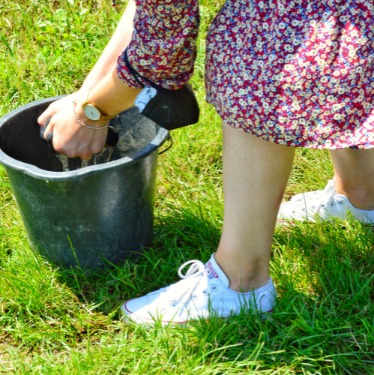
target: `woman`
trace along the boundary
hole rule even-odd
[[[334,163],[334,187],[329,189],[329,202],[344,206],[339,212],[345,215],[353,208],[369,223],[374,219],[374,131],[373,91],[374,87],[374,34],[371,24],[374,14],[374,4],[365,0],[331,1],[271,0],[267,1],[227,0],[212,24],[207,40],[206,71],[207,100],[215,106],[223,121],[223,177],[225,197],[223,231],[217,250],[205,265],[199,261],[188,262],[180,268],[181,281],[148,295],[125,302],[121,308],[129,318],[140,323],[149,323],[159,318],[163,323],[184,323],[191,319],[216,315],[222,317],[237,313],[244,307],[268,313],[275,306],[276,294],[269,270],[270,251],[277,215],[293,162],[295,147],[329,149]],[[134,33],[127,49],[131,66],[143,76],[167,88],[180,88],[192,73],[198,18],[197,1],[148,0],[138,1],[134,25]],[[92,126],[104,127],[108,121],[89,122],[82,109],[89,89],[88,99],[106,109],[106,115],[112,115],[132,105],[140,87],[126,67],[123,52],[118,60],[117,68],[95,85],[91,84],[100,73],[113,65],[113,50],[120,51],[129,39],[129,27],[135,4],[130,3],[117,31],[101,59],[78,94],[73,94],[76,101],[74,117],[70,106],[65,101],[54,104],[39,118],[41,124],[52,116],[49,131],[53,129],[55,149],[68,155],[88,158],[103,147],[105,130],[84,129],[77,120]],[[280,219],[289,218],[296,209],[283,206]],[[305,200],[317,198],[317,203],[327,197],[319,194],[305,194]],[[294,215],[294,219],[304,219],[307,215]],[[189,269],[184,275],[181,270],[188,265]],[[160,38],[163,29],[169,34]],[[149,69],[149,64],[155,64],[156,69]],[[302,211],[306,204],[298,204]]]

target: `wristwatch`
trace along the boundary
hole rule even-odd
[[[103,120],[107,118],[109,116],[104,115],[98,107],[91,103],[87,102],[82,105],[82,107],[83,111],[87,118],[94,121]]]

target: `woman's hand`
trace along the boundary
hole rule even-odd
[[[77,99],[78,98],[83,95],[77,91],[72,94],[64,96],[64,97],[51,103],[45,111],[39,116],[38,121],[39,125],[44,126],[50,118],[65,107],[67,107],[72,101]]]
[[[76,114],[81,121],[87,125],[97,127],[97,129],[90,129],[79,124],[74,114],[73,100],[77,95],[73,94],[53,102],[38,119],[38,123],[43,126],[50,120],[44,134],[45,139],[49,133],[53,132],[52,144],[56,152],[67,155],[69,157],[79,157],[83,160],[89,160],[92,154],[102,151],[105,145],[107,137],[107,129],[106,125],[108,121],[91,121],[86,118],[78,105],[76,108]]]
[[[117,77],[116,65],[118,56],[129,44],[133,33],[133,23],[136,7],[135,0],[129,0],[127,7],[112,37],[94,67],[86,78],[80,90],[54,102],[44,111],[38,119],[38,123],[43,126],[50,120],[44,136],[53,131],[53,146],[56,151],[65,154],[69,157],[80,157],[86,161],[93,154],[101,151],[105,145],[107,134],[107,128],[95,130],[85,128],[77,122],[73,112],[72,101],[87,97],[87,92],[91,93],[90,98],[101,108],[106,109],[113,114],[118,113],[132,106],[136,96],[140,90],[127,88]],[[78,118],[87,125],[100,126],[105,126],[107,121],[94,123],[87,120],[77,106],[76,111]],[[95,87],[100,99],[105,101],[96,103],[97,98],[91,94]],[[118,106],[112,108],[113,103]]]

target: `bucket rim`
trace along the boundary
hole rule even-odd
[[[91,175],[104,171],[110,168],[114,168],[119,166],[132,164],[146,157],[158,149],[169,137],[169,131],[158,125],[157,134],[148,144],[134,153],[132,157],[126,156],[122,158],[104,163],[80,168],[75,170],[58,172],[45,170],[31,164],[26,163],[13,158],[0,149],[0,164],[4,166],[33,177],[45,180],[56,181],[61,181],[70,179],[73,177],[79,177]],[[0,128],[12,118],[27,109],[45,104],[51,103],[65,96],[65,95],[58,96],[36,100],[19,107],[0,118]]]

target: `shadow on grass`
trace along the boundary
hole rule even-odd
[[[374,364],[374,359],[372,350],[374,342],[373,320],[374,312],[373,295],[374,271],[374,254],[373,247],[374,237],[372,228],[355,221],[336,221],[331,223],[301,224],[280,228],[275,235],[276,276],[280,282],[279,292],[281,296],[277,311],[283,310],[284,320],[280,322],[288,333],[283,336],[288,342],[287,347],[315,359],[324,357],[333,373],[342,374],[366,374]],[[292,308],[287,307],[287,300],[292,304]],[[298,295],[296,302],[292,299]]]
[[[204,361],[218,360],[225,365],[225,373],[247,373],[266,374],[285,373],[324,374],[369,374],[374,365],[373,348],[374,339],[373,326],[374,307],[373,302],[373,279],[374,255],[372,245],[374,237],[371,229],[358,223],[338,222],[334,224],[321,223],[313,226],[301,225],[278,229],[275,235],[274,250],[272,256],[272,273],[277,285],[279,297],[276,309],[266,319],[252,312],[244,312],[225,320],[219,319],[202,320],[192,323],[192,331],[202,343],[210,348],[205,353]]]
[[[213,227],[203,218],[185,210],[180,210],[173,215],[158,218],[155,224],[152,247],[144,249],[143,254],[135,254],[119,264],[110,264],[101,270],[85,270],[80,268],[60,269],[59,272],[61,281],[69,287],[82,302],[97,306],[94,310],[107,314],[116,314],[121,302],[126,299],[142,295],[176,281],[178,267],[184,262],[191,259],[208,260],[211,254],[216,248],[219,238],[219,229]]]
[[[266,319],[247,311],[224,320],[215,318],[193,322],[187,329],[191,342],[190,354],[200,357],[200,363],[212,362],[221,364],[223,373],[276,373],[279,368],[290,373],[321,374],[366,374],[374,364],[372,352],[374,341],[372,325],[374,313],[373,300],[373,276],[374,258],[372,246],[374,235],[368,228],[357,223],[344,222],[335,224],[301,225],[278,229],[275,235],[274,248],[272,256],[272,273],[277,285],[279,300],[275,311]],[[123,300],[141,295],[174,282],[178,278],[176,271],[181,263],[193,258],[206,261],[215,249],[219,239],[220,231],[201,216],[191,211],[180,211],[176,214],[159,218],[155,224],[153,247],[144,251],[140,258],[128,260],[98,272],[86,272],[82,270],[59,270],[59,278],[82,302],[91,307],[92,311],[104,314],[116,322],[120,316],[118,309]],[[157,336],[160,327],[156,327],[149,337]]]

